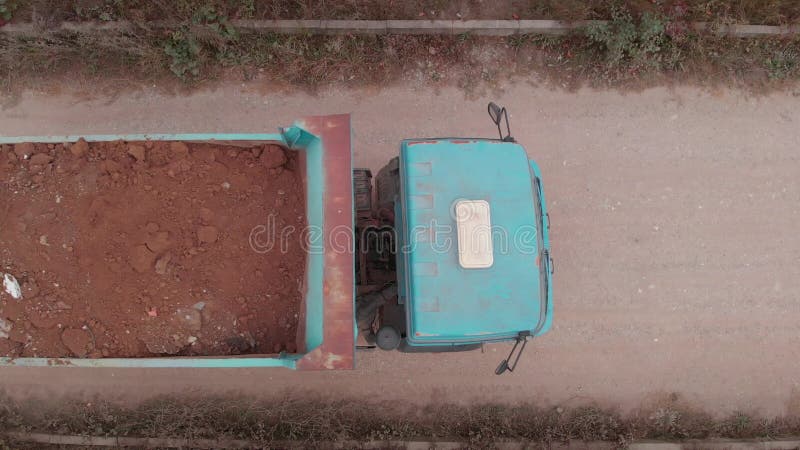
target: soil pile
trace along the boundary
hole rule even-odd
[[[82,140],[72,144],[21,144],[0,146],[0,272],[14,276],[23,296],[19,299],[0,289],[0,355],[19,357],[144,357],[158,355],[219,355],[297,351],[296,336],[304,287],[305,255],[302,243],[305,220],[304,190],[297,153],[270,145],[243,147],[181,142],[122,142],[88,143]],[[267,226],[259,241],[274,240],[276,245],[252,248],[250,238],[252,230]]]

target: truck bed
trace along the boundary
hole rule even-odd
[[[12,357],[144,357],[156,355],[219,355],[297,351],[296,337],[305,268],[300,232],[305,226],[304,187],[300,177],[297,152],[270,145],[239,147],[211,144],[155,141],[139,142],[79,142],[69,145],[20,143],[6,149],[3,176],[8,193],[0,199],[4,225],[0,230],[0,261],[5,271],[15,276],[22,288],[22,300],[2,295],[0,314],[13,325],[8,338],[0,341],[0,352]],[[251,233],[267,226],[278,232],[279,243],[266,234],[250,242]]]
[[[333,252],[323,233],[352,224],[349,124],[347,115],[306,118],[276,134],[86,136],[85,141],[76,136],[0,137],[4,194],[0,206],[4,212],[0,245],[1,271],[15,276],[22,290],[21,300],[0,293],[0,314],[8,328],[7,338],[0,334],[0,365],[59,365],[121,367],[272,367],[331,369],[352,367],[354,349],[352,251]]]

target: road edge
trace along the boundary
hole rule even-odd
[[[593,25],[604,24],[608,21],[511,20],[289,20],[246,20],[240,19],[229,21],[234,27],[245,30],[292,34],[364,34],[369,35],[396,34],[447,35],[471,34],[487,36],[505,36],[521,34],[562,35]],[[94,32],[99,31],[122,31],[134,29],[139,25],[126,21],[113,21],[109,22],[63,22],[45,27],[35,23],[11,23],[0,27],[0,33],[11,35],[26,34],[48,31]],[[690,26],[694,30],[706,32],[721,36],[728,36],[741,38],[791,36],[800,34],[800,25],[777,26],[750,24],[715,24],[708,22],[692,22]],[[180,24],[166,21],[147,22],[147,27],[158,28],[174,28]]]
[[[256,448],[264,444],[255,441],[238,439],[191,439],[170,437],[154,438],[122,436],[102,436],[68,435],[14,431],[7,431],[0,434],[16,442],[21,442],[54,445],[80,446],[129,447],[150,448],[154,447],[171,448],[198,448],[203,449],[226,448]],[[661,441],[634,441],[624,446],[631,450],[686,450],[690,449],[729,450],[747,449],[778,450],[800,449],[800,437],[792,439],[760,440],[729,440],[721,439],[677,441],[673,442]],[[433,439],[420,439],[416,440],[389,440],[316,442],[326,448],[357,448],[366,449],[403,448],[408,450],[447,449],[461,449],[471,443],[464,441],[445,441]],[[609,449],[618,447],[618,443],[601,441],[553,443],[548,448],[566,448]],[[530,448],[531,442],[523,441],[502,441],[494,443],[495,448],[502,450],[513,450]],[[278,441],[271,443],[281,448],[303,448],[308,445],[308,441]]]

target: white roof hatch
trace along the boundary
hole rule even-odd
[[[453,211],[455,216],[457,231],[459,264],[462,268],[471,269],[488,268],[493,265],[493,250],[490,205],[486,200],[457,200],[454,205]]]

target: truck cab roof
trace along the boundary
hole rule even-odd
[[[550,325],[551,314],[549,272],[542,267],[542,251],[550,248],[543,217],[545,213],[539,179],[539,169],[519,143],[481,139],[418,139],[403,141],[399,158],[400,180],[400,201],[397,209],[402,221],[398,238],[399,290],[402,301],[406,302],[407,342],[411,346],[466,344],[509,339],[526,332],[535,335],[544,333]]]

